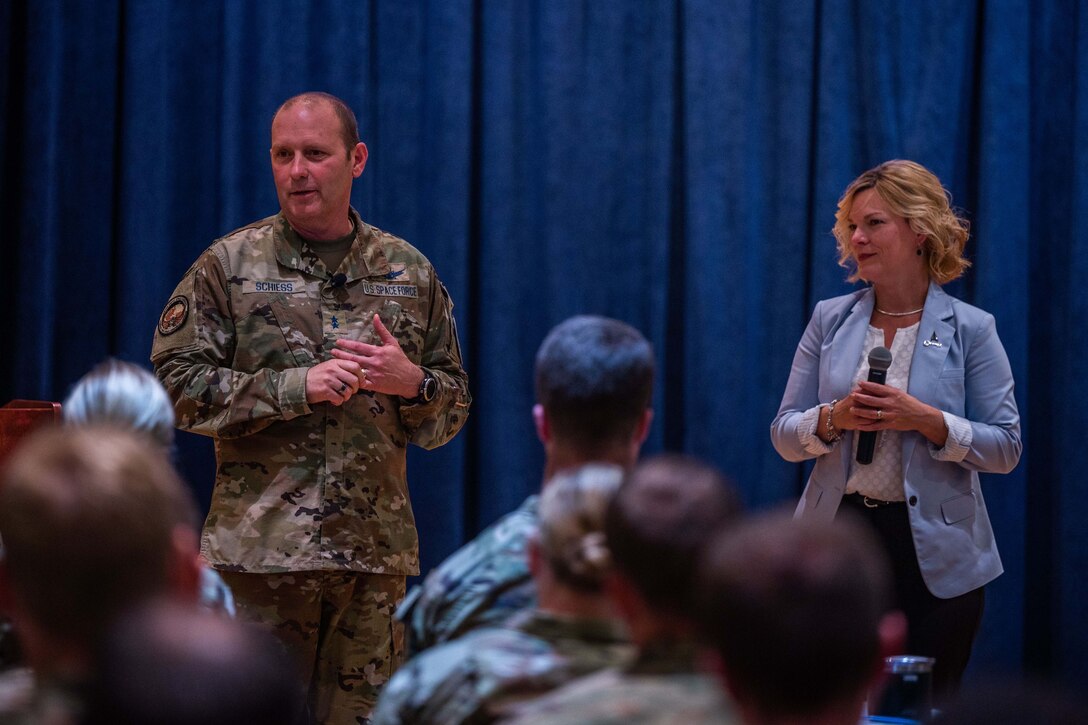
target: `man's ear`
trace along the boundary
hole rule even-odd
[[[185,602],[195,603],[199,598],[202,564],[197,544],[196,532],[189,526],[177,525],[171,534],[171,557],[169,578],[172,590],[171,595]]]
[[[886,677],[884,669],[885,658],[903,653],[906,647],[908,626],[905,614],[898,610],[893,610],[883,615],[878,625],[879,656],[874,665],[874,669],[870,677],[869,691],[879,691]]]
[[[645,607],[644,601],[636,589],[624,575],[614,569],[604,578],[604,590],[617,612],[628,622],[633,621],[640,616]]]
[[[878,633],[881,656],[881,668],[885,657],[901,654],[906,646],[908,625],[905,614],[898,610],[892,610],[885,614],[881,619],[878,626]]]
[[[350,154],[352,161],[352,174],[354,178],[358,178],[362,173],[365,167],[368,157],[368,149],[364,143],[359,142],[351,152]]]
[[[9,574],[7,569],[6,562],[1,552],[0,555],[0,615],[4,615],[10,612],[11,603]]]
[[[527,555],[529,572],[534,579],[538,578],[540,573],[541,567],[544,566],[543,553],[539,542],[538,535],[535,533],[529,537],[527,544]]]
[[[533,406],[532,411],[532,415],[536,432],[539,440],[545,445],[550,443],[552,437],[549,420],[546,412],[542,405],[538,403]]]
[[[730,681],[727,668],[718,650],[710,646],[700,647],[698,654],[698,665],[704,671],[712,674],[717,680],[722,689],[729,694],[734,701],[738,701],[738,694]]]
[[[649,435],[654,415],[653,409],[647,408],[642,415],[636,430],[636,437],[640,448]]]

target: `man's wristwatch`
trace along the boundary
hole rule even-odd
[[[417,395],[411,402],[416,403],[427,403],[433,400],[437,392],[437,381],[430,372],[423,370],[424,375],[419,387]]]

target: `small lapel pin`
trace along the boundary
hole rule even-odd
[[[934,331],[930,339],[924,341],[923,345],[927,347],[931,346],[941,348],[939,347],[943,347],[943,343],[939,341],[936,331]]]

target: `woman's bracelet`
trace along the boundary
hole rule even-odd
[[[829,404],[826,419],[826,423],[828,438],[827,442],[830,444],[836,442],[842,438],[843,434],[842,432],[836,429],[832,421],[834,407],[840,400],[835,399]]]

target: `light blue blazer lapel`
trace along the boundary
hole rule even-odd
[[[944,401],[938,399],[937,390],[938,380],[951,347],[961,343],[955,337],[955,328],[947,321],[953,318],[952,300],[936,283],[931,280],[919,327],[916,345],[912,358],[907,391],[910,395],[927,404],[942,409]],[[923,441],[920,435],[903,435],[902,463],[905,476],[916,444]]]
[[[872,289],[868,287],[853,306],[835,334],[830,356],[831,362],[829,373],[829,388],[834,398],[841,399],[845,397],[854,389],[854,378],[863,348],[874,306],[874,295]],[[853,451],[853,431],[849,431],[839,446],[840,451],[841,481],[845,484]]]
[[[853,378],[856,371],[873,311],[874,296],[870,287],[859,298],[851,309],[835,334],[831,354],[831,363],[829,371],[829,390],[834,397],[841,399],[854,390]]]

